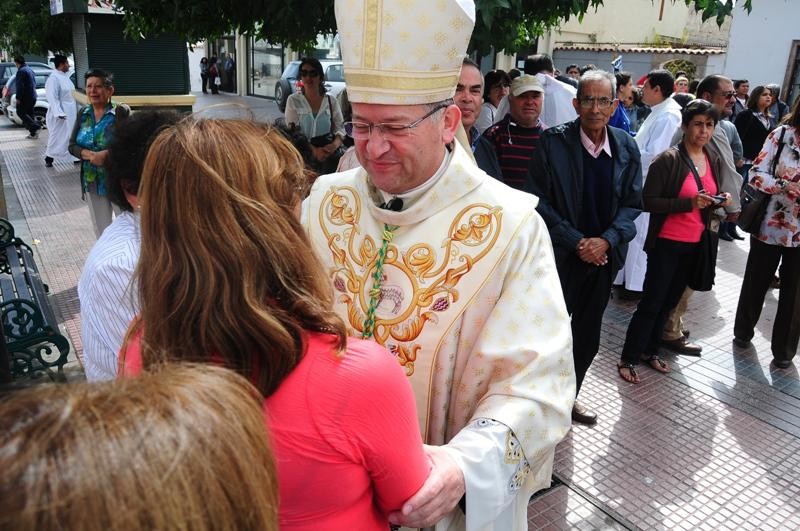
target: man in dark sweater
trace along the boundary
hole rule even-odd
[[[483,77],[477,64],[466,57],[463,61],[459,80],[456,89],[454,100],[461,112],[461,122],[468,136],[474,157],[478,167],[494,178],[502,181],[502,173],[493,147],[489,141],[480,135],[474,126],[480,114],[483,100]]]
[[[493,145],[502,173],[502,181],[511,187],[531,193],[531,181],[529,171],[530,162],[537,147],[544,127],[539,119],[544,99],[544,88],[535,76],[525,74],[513,80],[508,98],[510,111],[508,115],[485,131],[483,135]]]
[[[634,221],[641,211],[642,172],[639,150],[632,138],[622,130],[607,125],[618,104],[614,75],[600,70],[592,70],[582,75],[573,105],[579,116],[577,120],[544,131],[531,164],[532,190],[540,199],[537,209],[547,224],[553,244],[556,263],[568,311],[571,316],[574,358],[578,391],[593,359],[598,352],[602,319],[611,291],[612,280],[624,262],[628,243],[636,234]],[[594,425],[597,416],[576,401],[572,414],[573,421]]]
[[[18,68],[15,79],[16,91],[17,113],[24,125],[29,130],[29,138],[36,138],[39,130],[41,126],[37,124],[33,117],[33,110],[37,97],[35,76],[31,68],[27,65],[23,56],[15,56],[14,61]]]

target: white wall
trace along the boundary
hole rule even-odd
[[[735,10],[731,30],[726,63],[724,67],[724,74],[733,79],[749,79],[751,87],[774,82],[782,86],[788,65],[791,42],[795,39],[800,39],[800,0],[756,0],[752,3],[753,9],[749,17],[739,5]]]
[[[191,87],[191,91],[201,91],[200,65],[200,59],[206,55],[204,43],[198,43],[193,46],[193,50],[187,46]]]

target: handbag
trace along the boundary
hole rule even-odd
[[[744,185],[740,195],[741,211],[736,223],[743,230],[751,234],[757,234],[765,217],[767,208],[770,198],[770,194],[765,193],[757,189],[750,184],[748,180]],[[782,126],[778,144],[778,149],[773,159],[770,174],[774,176],[779,158],[784,145],[783,141],[786,128]]]
[[[697,246],[696,259],[693,270],[690,275],[687,286],[695,291],[710,291],[714,283],[715,277],[719,238],[718,233],[710,229],[710,216],[708,216],[706,223],[699,242]],[[693,163],[681,145],[677,148],[684,161],[689,167],[697,183],[698,191],[703,191],[703,186],[700,177]]]

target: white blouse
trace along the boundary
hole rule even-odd
[[[289,96],[286,107],[285,118],[286,124],[297,124],[309,139],[314,137],[324,135],[331,132],[331,120],[333,123],[333,133],[344,139],[345,134],[341,109],[335,97],[325,94],[318,113],[314,114],[308,101],[302,93],[296,93]]]

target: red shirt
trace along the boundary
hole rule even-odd
[[[705,227],[699,208],[686,212],[670,213],[666,218],[659,233],[659,237],[675,241],[691,243],[696,243],[700,241],[702,232]],[[699,192],[693,173],[689,171],[678,194],[678,198],[694,198]],[[706,156],[706,171],[701,179],[706,195],[716,195],[718,191],[709,159]]]
[[[307,338],[307,350],[301,361],[264,404],[264,413],[278,470],[280,504],[279,517],[281,530],[366,530],[387,531],[388,513],[396,510],[422,486],[430,471],[430,465],[423,451],[412,390],[401,367],[385,349],[373,342],[349,338],[345,353],[339,356],[335,353],[333,336],[309,332]],[[141,373],[140,337],[133,337],[122,356],[121,375]]]

